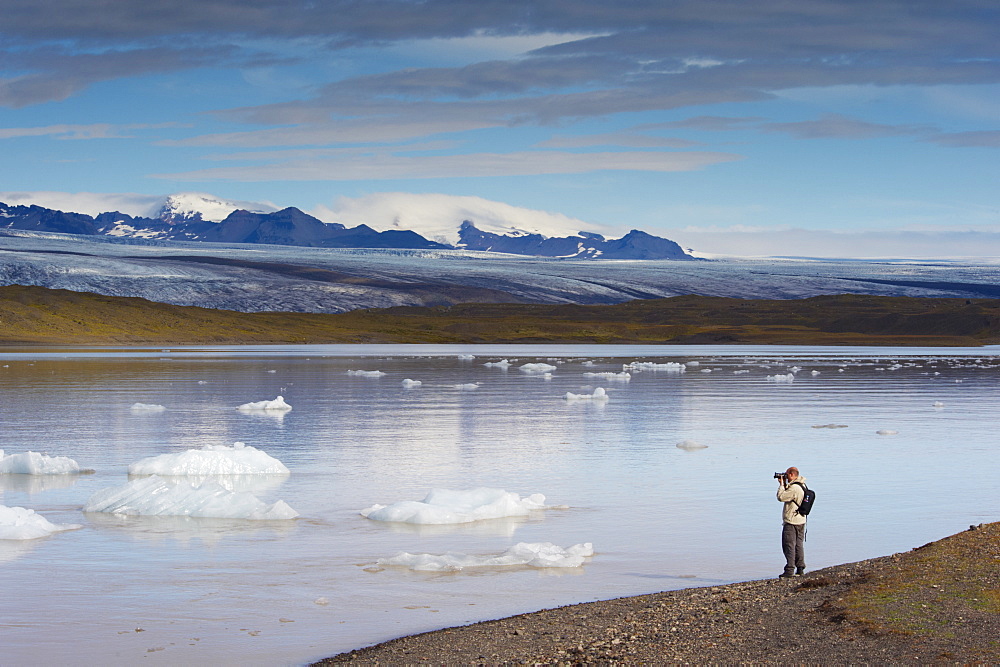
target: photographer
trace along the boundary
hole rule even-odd
[[[778,481],[777,500],[784,503],[783,509],[782,550],[786,560],[784,571],[778,578],[786,578],[802,575],[805,571],[804,544],[807,517],[797,513],[805,495],[804,477],[800,476],[797,468],[793,466],[788,468],[784,473],[775,473],[775,477]]]

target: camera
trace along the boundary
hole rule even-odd
[[[775,472],[773,478],[776,479],[782,479],[786,477],[786,473],[782,472]]]

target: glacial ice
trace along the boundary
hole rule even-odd
[[[383,372],[378,370],[367,371],[369,370],[348,370],[347,374],[351,376],[365,377],[378,378],[387,374]]]
[[[77,462],[71,458],[59,456],[53,457],[36,452],[30,451],[18,454],[4,455],[4,450],[0,450],[0,474],[58,475],[63,474],[75,474],[83,472]]]
[[[493,362],[489,362],[483,363],[484,367],[493,367],[507,369],[512,363],[507,359],[502,359],[501,361]]]
[[[237,441],[233,446],[215,445],[207,445],[201,449],[191,449],[183,452],[144,458],[128,466],[129,475],[152,475],[171,476],[202,475],[289,474],[288,468],[278,460],[260,450]]]
[[[53,524],[41,515],[36,514],[34,510],[18,507],[11,507],[0,505],[0,540],[30,540],[48,536],[56,532],[77,529],[83,527],[78,524]]]
[[[676,444],[676,448],[684,450],[691,451],[707,448],[709,446],[690,440],[685,440],[681,442]]]
[[[568,401],[572,401],[591,400],[600,402],[609,400],[605,389],[601,387],[594,388],[593,394],[578,394],[570,392],[566,392],[565,399]]]
[[[628,364],[623,364],[623,370],[632,371],[664,371],[672,373],[682,373],[686,372],[686,365],[675,362],[658,363],[654,362],[643,362],[635,361]]]
[[[476,358],[475,355],[471,354],[458,354],[456,358],[460,360],[473,360]]]
[[[284,400],[283,396],[279,395],[273,400],[267,400],[243,404],[236,408],[242,412],[285,412],[289,411],[293,408]]]
[[[405,388],[414,388],[418,387],[422,385],[422,381],[414,380],[408,378],[401,381],[401,385]]]
[[[130,410],[134,413],[140,414],[147,413],[157,413],[165,411],[166,407],[162,405],[141,403],[142,402],[137,402],[130,405]]]
[[[519,367],[519,371],[529,374],[541,374],[550,373],[558,368],[556,366],[544,363],[526,363]]]
[[[876,431],[876,434],[881,435],[897,435],[898,431],[897,430],[887,429],[880,429]]]
[[[477,382],[475,383],[454,384],[453,388],[460,390],[473,390],[477,389],[481,384]]]
[[[619,373],[609,372],[584,372],[583,375],[587,377],[595,377],[618,381],[629,382],[631,379],[631,372],[623,371]]]
[[[521,498],[518,494],[495,488],[480,487],[468,490],[432,489],[422,501],[401,501],[388,505],[377,504],[360,511],[361,515],[371,520],[417,524],[458,524],[490,519],[518,516],[527,516],[533,510],[544,509],[545,496],[537,493]]]
[[[514,545],[500,554],[479,556],[452,552],[439,555],[431,554],[414,554],[403,552],[393,557],[380,559],[376,563],[380,566],[400,566],[419,571],[458,571],[468,568],[520,566],[542,568],[561,568],[578,567],[584,564],[586,558],[593,556],[594,552],[592,543],[583,543],[564,548],[548,542],[540,543],[522,543]]]
[[[789,373],[787,374],[782,374],[770,375],[766,376],[766,380],[770,382],[779,383],[791,383],[794,381],[795,377],[793,373]]]
[[[94,493],[83,507],[83,512],[100,512],[120,515],[179,516],[260,520],[285,520],[297,518],[298,514],[281,499],[269,506],[248,492],[233,493],[214,481],[207,481],[197,487],[183,481],[173,484],[158,476],[154,475],[133,480],[122,486],[105,488]]]

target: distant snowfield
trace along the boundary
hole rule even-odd
[[[0,236],[0,285],[23,284],[119,296],[136,296],[159,302],[246,311],[342,312],[354,309],[488,300],[548,303],[611,304],[630,300],[691,294],[744,298],[793,299],[829,294],[852,293],[894,296],[1000,298],[1000,266],[985,261],[841,260],[729,258],[714,261],[626,260],[561,260],[465,251],[323,249],[286,246],[124,242],[116,239],[22,232]],[[344,276],[374,278],[373,285],[339,281]],[[318,268],[330,273],[302,273],[300,267]]]

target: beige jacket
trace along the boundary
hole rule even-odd
[[[782,517],[784,523],[799,525],[806,523],[807,517],[797,513],[798,506],[802,501],[804,497],[804,488],[797,483],[791,483],[785,488],[779,486],[777,492],[777,500],[784,503]],[[805,484],[806,480],[804,476],[798,476],[795,481]]]

